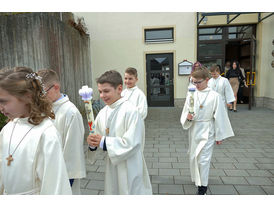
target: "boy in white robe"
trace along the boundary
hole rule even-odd
[[[221,76],[219,67],[217,65],[213,65],[210,69],[210,72],[212,77],[208,82],[208,87],[209,87],[220,94],[221,96],[225,106],[232,107],[232,102],[236,101],[235,100],[235,97],[231,86],[227,78]]]
[[[83,147],[84,135],[84,128],[82,116],[76,106],[70,101],[68,96],[60,92],[60,81],[57,73],[53,70],[48,69],[44,69],[37,72],[41,76],[47,92],[47,97],[53,104],[53,110],[55,114],[55,119],[54,124],[61,135],[62,139],[63,153],[66,164],[67,169],[73,194],[78,196],[80,193],[80,179],[86,177],[85,159]]]
[[[72,193],[69,183],[69,180],[64,159],[62,154],[61,139],[60,135],[53,124],[54,114],[51,109],[51,103],[45,98],[45,91],[41,82],[41,78],[29,68],[23,67],[15,67],[14,69],[0,70],[0,109],[3,114],[8,117],[9,121],[0,132],[0,194],[27,195],[71,195]]]
[[[234,135],[227,113],[220,95],[207,86],[209,73],[206,69],[196,71],[191,74],[192,78],[192,83],[196,86],[196,90],[193,95],[194,100],[194,104],[193,108],[190,108],[190,92],[188,93],[181,117],[180,121],[184,129],[189,129],[189,154],[191,178],[192,180],[198,188],[197,194],[206,194],[208,183],[210,164],[214,143],[221,144],[223,139],[230,137]],[[194,114],[190,114],[190,110],[194,109]]]
[[[126,99],[121,97],[122,88],[123,83],[121,75],[117,72],[112,70],[106,72],[97,79],[97,83],[100,97],[106,105],[98,114],[95,120],[96,132],[98,134],[91,134],[87,137],[87,141],[90,146],[89,152],[94,154],[98,146],[107,152],[106,158],[105,179],[105,194],[114,195],[120,194],[123,195],[152,194],[152,189],[148,172],[143,153],[142,146],[143,145],[144,123],[136,107]]]
[[[126,69],[125,73],[124,82],[127,88],[123,90],[121,96],[125,98],[131,102],[132,104],[136,106],[143,120],[145,120],[145,119],[147,115],[147,110],[148,108],[146,96],[144,94],[142,90],[140,90],[136,84],[138,80],[138,76],[137,71],[135,68],[130,67]]]

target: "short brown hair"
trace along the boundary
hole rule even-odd
[[[38,71],[38,75],[42,77],[42,82],[47,85],[50,85],[56,83],[60,84],[60,80],[58,75],[55,70],[49,69],[41,69]]]
[[[0,74],[0,88],[6,91],[11,95],[15,97],[20,100],[24,99],[26,95],[31,95],[31,102],[27,104],[30,114],[28,118],[28,122],[34,125],[40,124],[44,119],[48,117],[53,119],[56,117],[52,111],[52,105],[46,97],[44,89],[41,83],[40,78],[32,69],[25,67],[16,67],[12,68],[1,69]]]
[[[213,64],[210,69],[210,72],[216,72],[220,73],[220,69],[218,65],[217,64]]]
[[[201,67],[200,69],[196,69],[191,75],[193,77],[197,79],[204,79],[209,78],[209,72],[207,68],[205,67]]]
[[[120,73],[114,70],[109,70],[111,71],[108,71],[103,74],[98,78],[96,80],[97,84],[101,84],[108,83],[113,87],[116,89],[119,85],[123,85],[123,82],[122,77]]]
[[[138,77],[137,70],[135,68],[131,67],[130,67],[126,69],[125,72],[126,73],[127,73],[136,77],[137,78]]]

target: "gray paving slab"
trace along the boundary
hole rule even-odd
[[[226,176],[226,175],[224,171],[224,169],[210,169],[209,172],[209,176]]]
[[[91,180],[93,181],[90,181],[86,187],[86,189],[97,190],[104,190],[104,181],[95,180]]]
[[[232,170],[226,169],[223,171],[225,172],[227,176],[235,176],[233,177],[238,176],[250,176],[249,173],[245,170],[236,169]]]
[[[268,170],[245,170],[251,175],[249,176],[254,176],[257,177],[255,176],[259,177],[257,176],[266,177],[273,177],[273,173],[272,175]]]
[[[237,185],[235,184],[240,185],[247,185],[248,183],[244,177],[221,177],[221,178],[225,185]]]
[[[169,185],[163,185],[159,184],[159,194],[168,195],[180,195],[184,194],[183,187],[182,185],[177,185],[173,184]]]
[[[245,177],[247,181],[248,181],[250,185],[273,185],[273,183],[270,178],[264,177]]]
[[[235,185],[236,190],[237,190],[240,195],[248,195],[252,194],[253,195],[266,195],[267,193],[259,186],[242,185],[241,185]]]
[[[224,140],[222,145],[214,147],[212,159],[210,167],[208,194],[217,195],[255,195],[274,194],[274,141],[273,137],[274,131],[274,111],[261,108],[255,108],[249,111],[245,105],[238,105],[238,113],[229,113],[231,122],[235,136]],[[190,177],[188,150],[188,131],[183,130],[179,121],[182,108],[164,108],[150,107],[148,111],[148,115],[145,122],[146,128],[146,139],[144,153],[153,189],[153,194],[157,195],[174,194],[180,195],[184,194],[191,195],[196,193],[197,189]],[[86,165],[87,171],[87,177],[81,180],[81,190],[83,195],[100,195],[104,194],[104,174],[105,156],[108,153],[101,151],[94,165],[90,165],[87,161]],[[264,124],[258,124],[258,122],[264,122]]]
[[[99,194],[99,190],[84,189],[81,189],[81,195],[98,195]]]
[[[174,176],[150,176],[152,177],[151,182],[151,183],[162,184],[174,184]]]
[[[274,195],[274,186],[261,186],[264,191],[269,195]]]
[[[210,190],[213,195],[237,195],[238,193],[234,186],[232,185],[210,185],[208,186]]]
[[[159,175],[167,175],[180,176],[180,170],[178,169],[159,169]]]

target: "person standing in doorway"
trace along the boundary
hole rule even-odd
[[[238,61],[233,61],[232,64],[232,66],[226,74],[226,77],[229,81],[233,90],[234,95],[235,99],[235,101],[233,103],[233,111],[236,112],[237,112],[237,96],[240,83],[240,81],[243,81],[244,85],[247,87],[244,76],[243,76],[241,71],[239,65]],[[232,110],[232,106],[229,108],[231,112]]]

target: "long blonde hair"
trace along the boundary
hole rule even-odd
[[[52,105],[46,97],[44,89],[41,81],[36,73],[32,69],[25,67],[16,67],[12,68],[6,68],[0,70],[0,88],[6,91],[11,95],[15,96],[19,100],[25,99],[27,94],[31,97],[31,101],[27,105],[29,109],[29,113],[28,122],[34,125],[38,125],[46,118],[50,118],[54,119],[55,116],[52,110]]]

